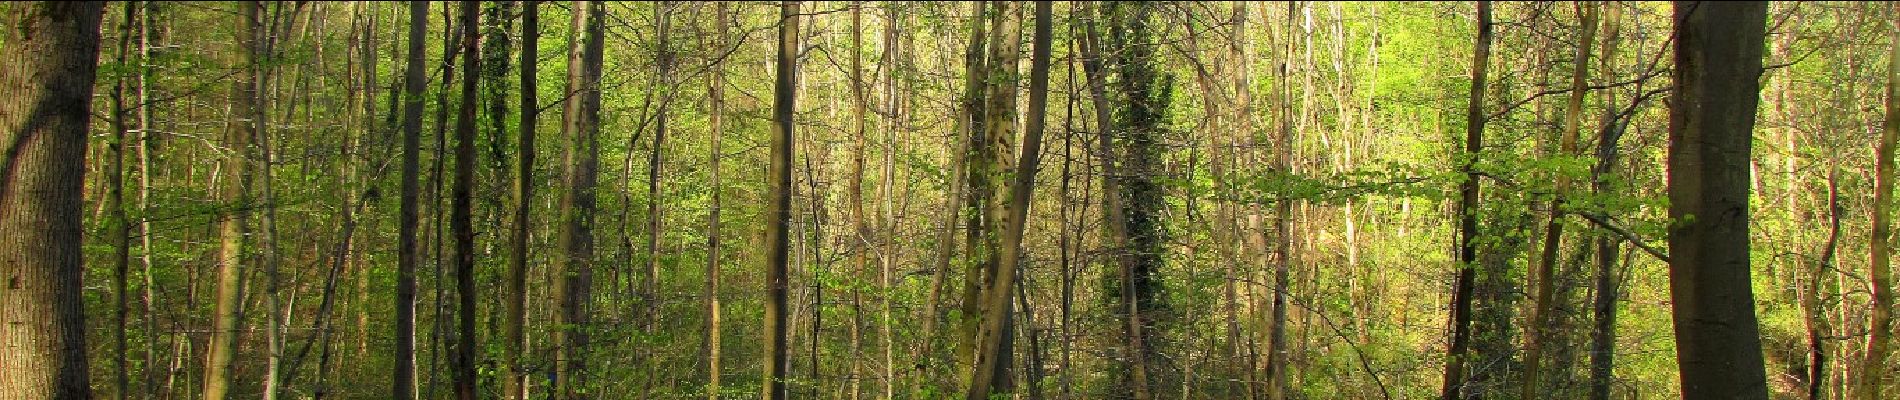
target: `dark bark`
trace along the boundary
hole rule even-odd
[[[1670,110],[1668,187],[1672,225],[1669,233],[1671,293],[1682,395],[1691,399],[1766,399],[1768,391],[1750,276],[1749,209],[1751,139],[1758,103],[1767,2],[1714,2],[1678,1],[1673,9],[1676,28],[1674,88]]]
[[[799,25],[799,2],[783,0],[780,4],[778,39],[774,69],[775,75],[768,175],[768,204],[766,212],[767,224],[765,235],[766,256],[765,277],[767,300],[765,305],[763,370],[765,371],[762,391],[764,400],[782,400],[786,398],[786,369],[789,363],[786,344],[788,334],[786,297],[788,286],[789,237],[792,154],[795,103],[794,86],[797,64]]]
[[[534,174],[537,151],[536,145],[539,109],[537,93],[539,26],[538,2],[534,0],[522,0],[520,5],[522,22],[520,60],[520,115],[516,177],[513,188],[514,206],[511,259],[504,282],[505,308],[504,336],[505,344],[503,390],[503,399],[523,400],[527,398],[524,380],[527,374],[520,361],[526,345],[525,325],[527,300],[526,281],[530,258],[531,213],[534,196]]]
[[[1467,132],[1461,168],[1467,175],[1460,188],[1461,195],[1458,210],[1459,230],[1456,280],[1452,295],[1450,343],[1448,347],[1441,396],[1442,400],[1463,400],[1465,364],[1471,335],[1471,315],[1476,273],[1478,228],[1477,212],[1480,194],[1479,173],[1474,167],[1482,147],[1485,122],[1484,94],[1492,36],[1491,2],[1480,0],[1477,4],[1477,33],[1467,114]]]
[[[82,286],[82,192],[86,148],[104,2],[38,2],[12,5],[4,17],[4,47],[0,47],[0,91],[8,94],[0,100],[0,142],[6,150],[0,173],[0,271],[9,285],[0,295],[0,343],[0,398],[74,400],[91,399]]]
[[[396,286],[396,347],[392,397],[399,400],[416,399],[416,369],[415,350],[417,286],[416,271],[421,253],[417,240],[419,220],[420,151],[423,117],[423,98],[427,82],[425,70],[428,1],[410,1],[408,47],[404,83],[404,105],[402,125],[403,135],[403,159],[400,207],[399,258]]]

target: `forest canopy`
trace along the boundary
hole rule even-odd
[[[0,2],[0,370],[0,399],[995,399],[1886,399],[1900,396],[1893,338],[1894,158],[1900,120],[1900,7],[1882,2],[1413,2],[995,1],[569,2],[472,1]]]

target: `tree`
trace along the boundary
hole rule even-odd
[[[1882,399],[1884,377],[1890,369],[1886,361],[1893,334],[1893,284],[1891,264],[1893,240],[1894,175],[1896,146],[1900,140],[1900,31],[1895,31],[1890,51],[1886,90],[1886,116],[1876,151],[1875,180],[1871,233],[1869,275],[1871,298],[1869,338],[1856,392],[1859,399]],[[1900,30],[1900,17],[1895,17],[1893,26]],[[1895,11],[1900,11],[1900,5],[1895,5]]]
[[[415,333],[417,293],[416,270],[422,252],[417,241],[419,223],[420,145],[423,117],[423,102],[427,81],[424,71],[428,8],[428,2],[411,0],[409,14],[408,48],[404,86],[404,111],[402,123],[403,137],[403,158],[399,226],[399,258],[395,296],[397,317],[395,367],[393,374],[393,397],[399,400],[411,400],[416,398],[416,348]]]
[[[539,25],[538,1],[524,0],[520,3],[522,23],[520,61],[520,106],[522,110],[519,125],[517,174],[513,189],[514,205],[513,233],[511,246],[513,250],[503,289],[506,298],[505,343],[504,361],[507,370],[503,380],[503,398],[513,400],[527,400],[526,388],[523,381],[527,373],[520,362],[526,343],[524,328],[527,303],[527,274],[530,258],[531,213],[534,195],[534,177],[539,107],[537,92]]]
[[[114,248],[113,265],[113,288],[115,304],[113,339],[116,355],[114,359],[114,389],[116,397],[121,400],[129,398],[131,392],[128,368],[129,351],[127,347],[128,286],[131,251],[131,226],[124,201],[126,137],[131,126],[127,123],[129,111],[125,103],[125,92],[128,82],[123,74],[115,79],[110,96],[112,107],[111,129],[113,133],[107,158],[106,179],[108,183],[109,234]],[[124,17],[119,28],[120,34],[115,60],[117,64],[126,65],[138,9],[137,3],[129,2],[123,6]]]
[[[1534,291],[1525,337],[1524,373],[1520,397],[1526,399],[1541,397],[1539,382],[1542,364],[1543,349],[1555,336],[1544,328],[1555,323],[1552,295],[1555,287],[1556,267],[1563,237],[1564,196],[1570,185],[1568,177],[1558,176],[1556,184],[1557,198],[1550,203],[1550,215],[1546,226],[1541,257],[1532,272]],[[1596,30],[1599,6],[1592,1],[1577,4],[1581,33],[1575,47],[1571,80],[1571,92],[1566,104],[1565,123],[1560,139],[1560,156],[1573,156],[1578,150],[1578,140],[1583,124],[1583,104],[1588,91],[1589,60]]]
[[[476,366],[476,355],[479,342],[476,337],[475,247],[472,220],[472,196],[476,157],[475,153],[480,57],[475,56],[480,35],[476,28],[480,21],[479,0],[463,0],[461,4],[461,38],[463,70],[460,109],[456,122],[455,183],[452,190],[450,225],[455,239],[454,260],[458,307],[458,328],[455,336],[453,362],[455,390],[458,399],[473,400],[477,397]]]
[[[786,342],[790,328],[787,323],[788,312],[786,295],[788,290],[789,239],[792,155],[795,102],[794,91],[796,76],[799,27],[799,3],[795,1],[781,1],[779,7],[780,13],[776,51],[770,153],[767,175],[768,203],[766,211],[767,225],[765,235],[765,279],[767,299],[765,306],[763,372],[763,398],[767,400],[782,400],[786,398],[786,370],[789,364]]]
[[[1669,234],[1671,295],[1683,398],[1766,399],[1768,393],[1750,276],[1749,228],[1749,156],[1760,87],[1766,2],[1717,2],[1677,1],[1673,10],[1676,28],[1674,87],[1669,119],[1668,188],[1672,224]]]
[[[1000,255],[994,278],[987,290],[989,298],[978,337],[977,361],[971,371],[970,386],[964,398],[971,400],[989,399],[993,389],[1001,389],[993,382],[998,374],[1008,374],[1008,369],[1005,341],[1011,340],[1007,326],[1012,319],[1011,289],[1017,286],[1019,265],[1023,258],[1022,241],[1040,158],[1042,137],[1046,118],[1053,18],[1050,1],[1038,1],[1035,6],[1036,19],[1031,65],[1027,120],[1025,124],[1022,149],[1007,197],[1007,210],[1002,223]]]
[[[9,283],[0,296],[0,340],[0,388],[0,398],[78,400],[91,398],[82,285],[82,189],[86,148],[104,2],[37,2],[4,9],[5,30],[0,37],[0,89],[9,95],[0,100],[0,141],[7,149],[5,167],[0,169],[0,273]]]
[[[567,140],[564,153],[566,188],[561,201],[561,225],[558,241],[561,256],[555,264],[554,296],[558,301],[553,338],[555,351],[553,392],[558,399],[587,398],[586,376],[589,339],[592,276],[595,263],[594,228],[599,151],[600,114],[601,106],[600,81],[604,50],[604,5],[599,1],[575,1],[572,26],[583,32],[568,50],[567,91],[576,97],[565,103],[562,131]]]
[[[243,263],[249,210],[252,206],[249,197],[250,174],[248,156],[252,142],[260,128],[262,111],[258,106],[259,71],[262,48],[259,43],[261,11],[256,1],[239,2],[241,25],[238,35],[237,78],[231,92],[232,103],[237,113],[227,124],[225,146],[231,154],[222,160],[225,173],[219,197],[229,209],[221,216],[219,229],[221,237],[218,259],[218,280],[212,338],[209,344],[203,391],[205,400],[222,400],[228,397],[232,376],[232,363],[237,353],[239,336],[238,327],[243,311],[240,301],[243,283],[240,269]]]
[[[917,376],[928,380],[932,351],[940,340],[937,334],[943,288],[953,268],[956,226],[966,198],[970,196],[969,166],[973,153],[972,141],[981,130],[981,98],[987,87],[983,81],[985,37],[983,19],[987,2],[968,2],[970,9],[967,29],[970,33],[970,39],[964,51],[964,69],[963,90],[959,98],[950,152],[947,157],[950,167],[946,187],[948,191],[934,236],[936,247],[932,263],[934,270],[922,317],[922,340],[913,355]],[[915,396],[923,396],[924,380],[913,386],[919,391]],[[976,229],[972,226],[965,229]]]
[[[708,151],[710,178],[712,188],[707,225],[707,255],[705,299],[707,317],[705,339],[708,384],[707,391],[709,400],[717,400],[720,392],[721,374],[721,349],[720,268],[721,264],[720,219],[721,196],[720,175],[722,152],[721,140],[725,133],[724,116],[725,62],[721,60],[712,64],[708,81],[708,119],[710,142]],[[715,48],[726,47],[730,23],[727,3],[717,3],[715,7],[715,35],[711,40]]]
[[[1464,386],[1464,364],[1470,340],[1471,302],[1474,292],[1477,256],[1478,221],[1476,215],[1480,197],[1479,173],[1475,164],[1483,146],[1483,135],[1486,119],[1484,103],[1485,88],[1492,35],[1492,11],[1490,1],[1478,1],[1477,6],[1477,32],[1466,117],[1467,131],[1460,167],[1466,178],[1461,184],[1459,205],[1457,211],[1459,222],[1458,254],[1455,258],[1457,273],[1452,295],[1451,320],[1451,339],[1448,349],[1441,396],[1441,400],[1461,400]]]

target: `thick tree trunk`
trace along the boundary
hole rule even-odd
[[[1463,153],[1467,160],[1460,166],[1467,178],[1461,185],[1461,197],[1457,212],[1460,220],[1459,229],[1456,282],[1453,290],[1450,320],[1451,330],[1440,399],[1445,400],[1462,400],[1465,383],[1464,370],[1470,338],[1471,315],[1476,273],[1478,226],[1477,215],[1480,195],[1479,174],[1475,167],[1475,159],[1482,150],[1485,115],[1484,98],[1492,35],[1492,10],[1490,1],[1478,1],[1477,6],[1477,32],[1467,111],[1467,134]]]
[[[781,1],[780,7],[778,39],[774,69],[775,73],[772,132],[770,140],[771,156],[767,173],[769,202],[766,212],[768,220],[765,236],[766,255],[765,278],[767,299],[764,316],[764,354],[761,369],[765,372],[762,393],[765,400],[786,400],[786,370],[789,363],[786,344],[788,334],[786,293],[788,288],[788,233],[791,217],[791,183],[794,100],[798,47],[799,4],[795,1]]]
[[[558,302],[553,340],[555,348],[553,394],[558,399],[586,398],[586,363],[589,341],[587,330],[591,322],[591,290],[595,256],[594,226],[598,166],[601,99],[600,80],[604,49],[604,4],[599,1],[575,1],[572,27],[582,31],[580,42],[571,44],[568,53],[567,88],[576,96],[565,103],[562,131],[568,141],[564,153],[566,171],[558,241],[561,257],[556,263],[554,295]]]
[[[0,102],[0,141],[8,150],[0,175],[0,272],[9,284],[0,296],[0,345],[0,398],[72,400],[91,399],[82,286],[82,197],[85,156],[104,2],[38,2],[10,5],[0,38],[0,92],[8,93]]]
[[[1683,398],[1767,399],[1767,388],[1750,274],[1748,195],[1750,188],[1749,156],[1759,93],[1766,10],[1766,2],[1717,2],[1677,1],[1674,7],[1676,27],[1674,88],[1671,107],[1668,185],[1672,225],[1669,233],[1671,294]]]

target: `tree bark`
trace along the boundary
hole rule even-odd
[[[513,193],[515,210],[513,216],[512,255],[504,283],[506,314],[504,332],[504,362],[506,369],[503,379],[503,399],[527,400],[527,389],[524,383],[527,373],[520,360],[527,345],[525,331],[527,299],[527,272],[530,262],[531,213],[534,196],[534,175],[537,152],[536,144],[539,112],[538,91],[539,23],[538,0],[521,0],[520,5],[522,23],[520,59],[520,102],[521,114],[518,126],[518,158]]]
[[[1752,131],[1758,104],[1766,12],[1766,2],[1717,2],[1677,1],[1674,8],[1676,27],[1674,88],[1671,106],[1668,187],[1672,225],[1669,234],[1671,295],[1683,398],[1766,399],[1768,394],[1750,277],[1749,228],[1750,155]]]
[[[420,147],[424,105],[423,98],[427,83],[425,71],[428,1],[411,1],[409,7],[408,57],[405,68],[403,125],[403,160],[400,207],[399,256],[395,298],[397,317],[395,367],[393,374],[392,397],[398,400],[411,400],[416,398],[416,314],[417,293],[416,268],[420,261],[421,250],[417,242],[420,207]]]
[[[571,45],[568,52],[567,91],[575,96],[566,102],[563,114],[563,133],[568,141],[564,152],[566,188],[561,201],[561,229],[558,239],[561,256],[556,264],[554,295],[558,302],[554,333],[555,360],[554,396],[563,399],[587,398],[588,392],[585,382],[591,318],[591,292],[595,255],[594,229],[598,167],[601,100],[600,81],[604,50],[604,4],[599,1],[576,1],[573,6],[573,28],[581,30],[580,41]]]
[[[1893,285],[1891,264],[1893,240],[1893,226],[1895,147],[1900,140],[1900,32],[1895,32],[1890,52],[1886,92],[1886,115],[1876,153],[1875,182],[1869,269],[1870,290],[1872,303],[1869,318],[1870,327],[1865,360],[1861,369],[1859,382],[1855,391],[1860,399],[1881,399],[1884,387],[1884,378],[1891,368],[1886,362],[1893,334]],[[1889,22],[1900,29],[1900,20]],[[1895,5],[1895,10],[1900,12],[1900,5]]]
[[[721,235],[720,222],[721,200],[721,140],[724,134],[724,111],[725,62],[721,60],[711,65],[707,91],[709,104],[708,119],[710,141],[708,152],[711,190],[709,213],[707,223],[707,255],[705,299],[707,317],[705,339],[708,384],[707,391],[709,400],[717,400],[721,391],[721,306],[719,297],[721,268]],[[729,4],[719,2],[715,7],[715,33],[712,41],[714,49],[723,49],[727,46],[729,31]]]
[[[9,94],[0,100],[0,142],[8,149],[0,173],[0,272],[10,284],[0,293],[0,340],[0,366],[0,398],[74,400],[91,399],[82,286],[82,206],[86,148],[104,2],[38,2],[12,5],[4,17],[6,29],[0,35],[0,91]]]
[[[454,386],[457,399],[472,400],[477,397],[476,358],[478,343],[476,333],[475,253],[474,233],[472,223],[472,196],[476,155],[475,150],[480,62],[476,52],[480,33],[478,29],[480,17],[479,1],[465,0],[460,3],[462,60],[461,91],[459,109],[455,130],[456,138],[454,180],[451,195],[450,225],[454,238],[453,259],[458,307],[457,330],[452,346],[454,350],[452,365]]]
[[[1477,214],[1480,194],[1479,173],[1475,168],[1476,160],[1482,149],[1485,120],[1484,96],[1492,37],[1492,10],[1490,1],[1478,1],[1477,6],[1477,32],[1467,110],[1467,132],[1461,168],[1466,176],[1461,186],[1461,196],[1457,212],[1460,220],[1459,229],[1456,282],[1452,293],[1451,322],[1451,337],[1448,349],[1441,396],[1441,400],[1462,400],[1465,382],[1464,365],[1471,335],[1471,306],[1476,273],[1478,225]]]
[[[130,127],[125,99],[127,80],[121,74],[115,81],[110,97],[112,108],[110,153],[107,157],[106,175],[109,243],[114,247],[113,263],[114,329],[114,390],[116,398],[123,400],[130,397],[128,364],[129,352],[127,344],[129,306],[127,298],[131,252],[131,229],[124,200],[125,151],[127,138]],[[136,1],[122,3],[124,17],[119,28],[120,34],[116,56],[116,64],[126,66],[139,5]]]
[[[260,5],[254,1],[239,2],[241,25],[237,42],[239,47],[237,63],[239,70],[232,92],[232,103],[237,113],[226,126],[226,147],[232,154],[223,159],[225,176],[219,197],[229,209],[219,220],[221,242],[218,259],[218,281],[215,297],[213,334],[209,345],[203,392],[205,400],[222,400],[227,398],[231,383],[232,365],[238,346],[239,335],[238,327],[243,311],[239,300],[242,296],[241,271],[249,211],[253,206],[249,198],[248,157],[251,139],[257,134],[260,112],[257,106],[258,63],[261,51],[258,41],[261,14]]]
[[[1590,356],[1590,400],[1610,400],[1615,351],[1617,306],[1621,285],[1615,267],[1620,259],[1621,242],[1608,235],[1602,235],[1595,239],[1595,274],[1592,291],[1596,294],[1592,304],[1593,322]],[[1620,118],[1616,107],[1606,102],[1605,116],[1598,133],[1597,163],[1592,171],[1592,190],[1599,195],[1611,194],[1617,189],[1611,179],[1612,170],[1618,165],[1619,141],[1626,120]],[[1600,68],[1605,80],[1613,80],[1620,19],[1620,7],[1607,7],[1604,22],[1604,37]]]
[[[789,363],[786,344],[788,334],[786,293],[788,288],[788,232],[791,216],[790,202],[794,113],[794,86],[797,64],[799,25],[799,2],[783,0],[780,4],[777,51],[774,68],[775,74],[772,129],[770,141],[771,155],[768,170],[768,204],[765,217],[769,219],[765,237],[766,254],[765,277],[767,300],[765,305],[764,338],[765,355],[761,361],[765,373],[762,391],[764,400],[782,400],[786,398],[786,369]]]
[[[937,330],[944,286],[953,268],[956,225],[966,200],[970,195],[968,175],[973,149],[971,143],[981,129],[980,101],[987,86],[983,82],[985,31],[981,16],[985,14],[986,2],[977,1],[968,3],[970,7],[969,25],[970,39],[965,49],[963,93],[959,99],[958,113],[952,138],[952,151],[948,156],[951,167],[946,186],[948,193],[936,233],[936,251],[933,263],[934,271],[923,314],[922,343],[913,355],[915,368],[920,380],[913,386],[920,391],[914,394],[921,397],[931,375],[929,370],[934,349],[940,339]],[[977,229],[973,225],[965,229]]]
[[[999,262],[995,267],[995,277],[986,292],[989,297],[978,335],[979,345],[965,398],[971,400],[989,399],[994,390],[1008,390],[1007,385],[994,382],[999,376],[1008,374],[1009,358],[1004,342],[1013,339],[1009,334],[1012,317],[1011,289],[1017,286],[1018,266],[1023,260],[1022,240],[1040,158],[1042,137],[1045,127],[1050,58],[1052,41],[1052,2],[1040,1],[1035,4],[1036,23],[1032,51],[1028,108],[1023,137],[1023,144],[1006,200],[1007,208],[1001,222]],[[998,59],[1013,61],[1016,57],[1010,53]],[[1012,147],[1004,145],[998,148],[1006,153]],[[1007,38],[1006,42],[1019,42],[1019,38]],[[1013,69],[1015,63],[1004,63]],[[1011,99],[1015,96],[1000,96]]]
[[[1523,361],[1525,368],[1521,383],[1519,399],[1541,398],[1539,381],[1542,365],[1543,349],[1554,336],[1543,328],[1555,324],[1552,295],[1555,287],[1556,270],[1563,237],[1564,196],[1570,185],[1568,177],[1560,175],[1556,179],[1556,199],[1551,200],[1540,260],[1531,271],[1534,288],[1531,307],[1525,328],[1524,356]],[[1578,152],[1578,137],[1582,129],[1584,99],[1588,93],[1589,60],[1595,36],[1599,5],[1593,2],[1577,3],[1582,32],[1576,42],[1571,79],[1571,91],[1566,105],[1564,130],[1561,135],[1558,157],[1569,157]]]

